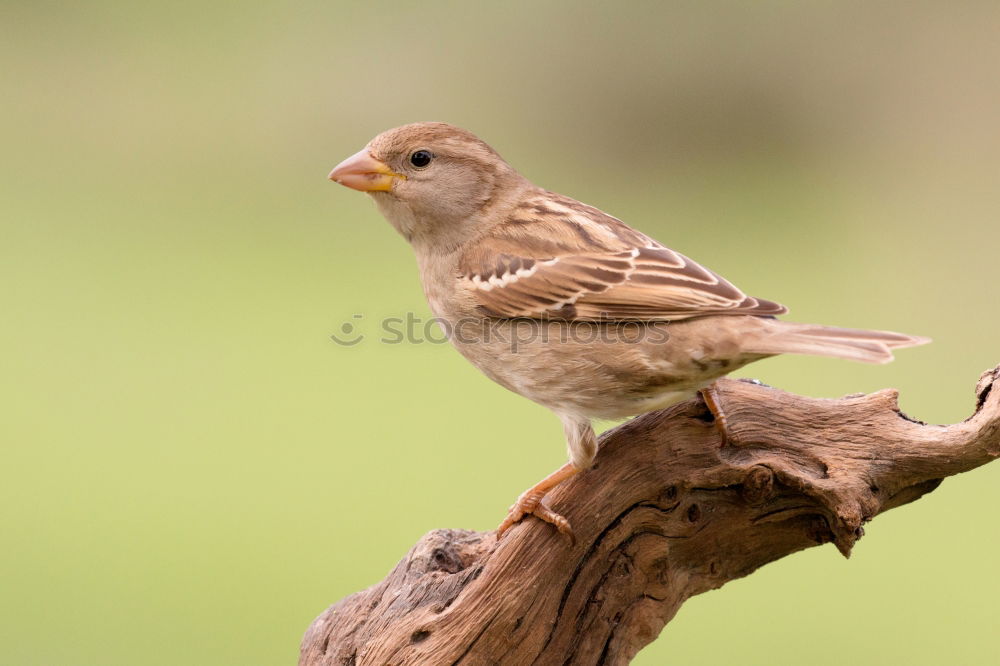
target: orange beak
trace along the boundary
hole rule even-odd
[[[406,179],[404,175],[393,172],[385,163],[372,157],[366,148],[345,160],[335,167],[328,176],[330,180],[350,188],[364,192],[387,191],[391,190],[394,179]]]

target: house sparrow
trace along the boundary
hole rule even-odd
[[[660,409],[702,393],[720,426],[725,423],[709,387],[714,380],[753,361],[783,353],[813,354],[873,363],[892,361],[892,349],[924,344],[929,339],[889,332],[845,329],[780,321],[774,317],[788,311],[781,304],[748,296],[720,276],[596,208],[536,186],[513,169],[494,149],[466,130],[443,123],[425,121],[388,130],[332,170],[328,179],[371,195],[381,213],[414,248],[427,301],[459,352],[495,382],[552,410],[563,422],[570,461],[521,495],[497,530],[498,537],[529,513],[572,535],[568,521],[541,501],[554,486],[591,466],[598,446],[590,419],[618,419]]]

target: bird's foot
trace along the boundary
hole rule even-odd
[[[540,519],[553,525],[562,533],[570,537],[571,541],[575,543],[575,538],[567,519],[550,508],[541,501],[551,489],[578,473],[579,469],[571,463],[567,463],[523,493],[509,509],[507,516],[497,529],[497,536],[499,540],[508,529],[528,515],[534,515]]]
[[[729,442],[729,436],[727,419],[718,396],[715,383],[699,391],[706,406],[714,418],[714,424],[721,437],[723,446]]]
[[[542,502],[545,492],[533,488],[524,492],[510,508],[506,517],[497,529],[497,536],[499,540],[508,529],[528,515],[533,515],[540,519],[553,525],[559,532],[568,536],[571,540],[575,540],[569,521]]]

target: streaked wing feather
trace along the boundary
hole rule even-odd
[[[518,207],[523,213],[478,242],[465,253],[460,264],[459,280],[481,311],[492,316],[542,318],[552,317],[592,320],[675,320],[713,314],[777,315],[787,311],[777,303],[749,297],[725,279],[683,255],[665,247],[594,208],[548,192]]]

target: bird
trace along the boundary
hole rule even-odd
[[[884,331],[848,329],[778,320],[788,309],[776,302],[749,296],[720,275],[597,208],[531,183],[474,133],[443,122],[416,122],[382,132],[328,173],[329,180],[370,195],[380,213],[413,247],[427,303],[458,352],[496,383],[551,410],[562,421],[569,461],[519,496],[497,529],[497,539],[530,514],[574,538],[570,522],[543,499],[554,487],[592,466],[598,448],[593,419],[617,420],[657,410],[701,395],[724,438],[726,421],[713,387],[715,380],[751,362],[785,353],[825,356],[871,363],[892,361],[892,350],[928,343],[929,338]]]

